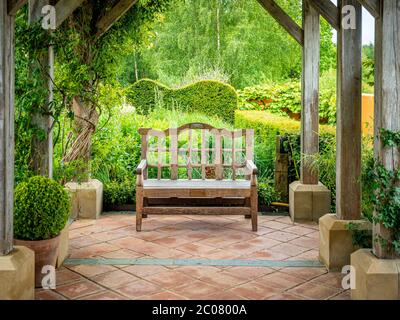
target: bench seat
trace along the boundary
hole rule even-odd
[[[253,141],[254,131],[250,129],[239,129],[232,131],[224,129],[216,129],[209,125],[200,123],[193,123],[176,128],[172,128],[162,131],[146,128],[138,129],[142,139],[141,160],[136,170],[137,177],[136,184],[136,230],[141,232],[142,224],[142,219],[150,215],[242,215],[247,218],[251,219],[252,230],[257,231],[258,198],[257,189],[257,168],[253,161]]]

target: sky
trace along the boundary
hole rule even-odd
[[[366,9],[363,8],[363,28],[362,32],[363,40],[363,45],[374,43],[374,36],[375,24],[374,19],[369,13]],[[336,44],[336,31],[334,31],[334,34],[333,39]],[[336,4],[337,2],[336,0],[332,0],[332,2]]]

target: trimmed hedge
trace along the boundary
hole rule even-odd
[[[70,197],[66,190],[59,184],[55,181],[45,177],[39,176],[31,177],[27,182],[22,182],[15,188],[14,217],[14,229],[15,237],[20,240],[46,240],[58,236],[67,223],[69,217],[71,202]]]
[[[238,107],[238,98],[235,89],[229,85],[218,81],[206,80],[197,82],[179,89],[172,89],[156,81],[144,79],[135,83],[127,89],[127,96],[128,102],[132,103],[137,108],[140,113],[147,115],[150,111],[156,107],[157,103],[161,102],[165,104],[169,107],[174,106],[188,112],[199,112],[209,116],[216,116],[230,123],[234,123],[234,115],[235,111]]]

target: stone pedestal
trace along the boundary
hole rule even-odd
[[[102,212],[103,198],[103,185],[100,181],[96,180],[92,180],[79,184],[80,183],[71,182],[66,184],[65,187],[70,194],[72,198],[72,203],[71,218],[76,219],[97,219]]]
[[[351,290],[351,298],[354,300],[400,300],[400,259],[394,260],[389,260],[379,259],[374,255],[370,249],[362,249],[355,252],[351,255],[351,265],[353,266],[355,274],[355,288]]]
[[[35,255],[33,251],[25,247],[19,246],[15,246],[13,251],[8,256],[0,256],[0,300],[33,300],[35,295],[34,289],[35,287]]]
[[[327,213],[331,212],[331,192],[324,185],[320,183],[317,185],[309,185],[301,184],[298,180],[289,185],[289,210],[292,221],[318,221],[319,218]]]
[[[320,261],[325,264],[329,271],[341,271],[344,265],[350,265],[350,255],[359,248],[355,247],[353,244],[353,233],[348,229],[348,224],[352,223],[356,225],[357,230],[362,231],[364,230],[369,231],[373,230],[370,222],[365,220],[339,220],[335,214],[328,214],[319,219],[320,241],[320,249],[319,251]]]
[[[68,220],[67,224],[60,234],[60,238],[59,255],[58,255],[56,267],[59,268],[61,267],[64,261],[68,258],[69,254],[69,229],[70,223]]]

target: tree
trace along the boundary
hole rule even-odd
[[[155,32],[152,43],[140,52],[139,68],[143,74],[153,75],[159,80],[171,86],[178,86],[186,83],[187,78],[208,77],[208,73],[221,74],[224,78],[228,77],[233,85],[238,88],[271,81],[281,81],[291,77],[299,78],[301,73],[301,48],[255,0],[174,0],[170,10],[164,13],[154,28]],[[329,69],[335,65],[335,48],[332,42],[332,30],[327,23],[323,20],[321,36],[321,71]],[[280,1],[280,5],[300,24],[302,19],[301,8],[301,1],[297,0]]]

